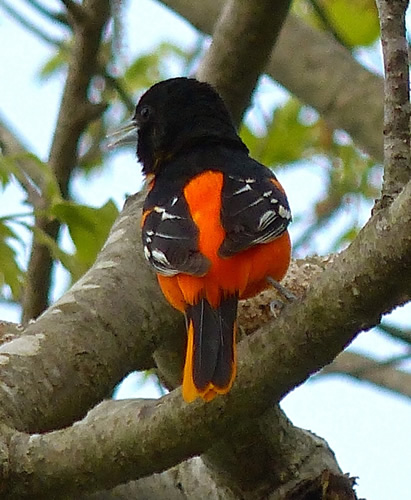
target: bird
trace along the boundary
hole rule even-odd
[[[255,295],[269,286],[267,277],[279,282],[284,276],[290,263],[291,245],[288,227],[292,217],[286,193],[272,170],[250,157],[248,149],[238,134],[223,99],[211,85],[193,78],[179,77],[157,82],[143,94],[137,104],[130,128],[137,132],[137,156],[148,184],[148,192],[144,203],[141,222],[144,255],[156,272],[159,285],[167,301],[186,316],[187,343],[182,386],[183,399],[189,403],[198,397],[207,402],[231,390],[236,374],[236,342],[238,301]]]

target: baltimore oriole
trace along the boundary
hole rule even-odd
[[[171,305],[185,314],[188,338],[183,379],[183,397],[188,403],[200,395],[206,402],[230,390],[236,373],[236,321],[238,300],[250,297],[268,287],[267,276],[281,281],[289,265],[291,246],[287,227],[292,217],[285,192],[271,170],[249,157],[247,148],[238,135],[223,100],[209,84],[186,78],[173,78],[154,85],[140,98],[131,124],[138,129],[137,155],[150,182],[142,216],[142,234],[145,257],[156,271],[161,289]]]

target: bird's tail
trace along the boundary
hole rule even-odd
[[[190,402],[199,397],[209,402],[218,394],[227,393],[231,388],[236,372],[236,347],[235,342],[238,295],[231,295],[222,299],[217,308],[212,307],[205,297],[195,304],[188,306],[185,312],[186,316],[188,338],[183,381],[183,397],[186,402]]]

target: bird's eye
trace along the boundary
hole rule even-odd
[[[143,106],[140,111],[139,114],[142,120],[143,121],[147,121],[150,117],[152,113],[152,108],[149,106]]]

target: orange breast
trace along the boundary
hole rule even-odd
[[[226,234],[220,222],[221,200],[221,194],[223,183],[223,173],[214,171],[206,171],[193,179],[187,184],[184,190],[184,194],[190,209],[191,215],[199,230],[199,249],[211,262],[210,270],[205,277],[196,277],[184,274],[180,274],[170,277],[159,276],[159,282],[164,294],[174,307],[184,312],[186,303],[193,304],[197,301],[199,296],[205,296],[212,306],[217,307],[222,296],[238,292],[240,298],[246,298],[254,295],[268,286],[265,277],[270,276],[279,281],[285,274],[289,264],[291,247],[288,232],[269,243],[257,245],[229,258],[220,258],[217,253],[220,246]]]

